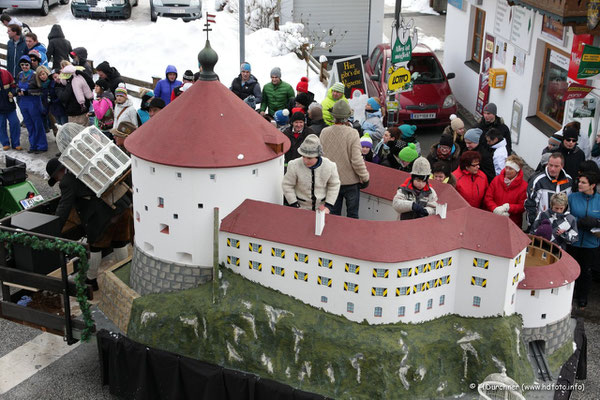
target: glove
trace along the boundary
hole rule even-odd
[[[412,210],[418,217],[422,217],[430,215],[429,214],[425,208],[421,205],[417,203],[413,202],[412,205]]]
[[[510,205],[507,203],[497,207],[493,210],[493,213],[496,214],[504,216],[509,216],[509,211]]]
[[[368,187],[369,185],[369,181],[367,181],[359,183],[359,187],[360,189],[364,189]]]
[[[598,227],[598,219],[594,218],[595,217],[585,216],[587,217],[580,218],[577,220],[577,224],[578,228],[586,230],[590,230],[594,228]]]
[[[291,204],[289,204],[290,207],[295,208],[300,208],[300,206],[298,202],[297,201]]]

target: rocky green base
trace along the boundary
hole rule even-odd
[[[253,283],[224,269],[222,279],[214,285],[210,282],[194,289],[172,293],[148,295],[134,300],[127,336],[147,345],[277,380],[301,389],[341,399],[372,399],[437,398],[462,393],[476,393],[470,384],[482,382],[488,374],[501,371],[503,365],[507,374],[519,383],[529,383],[534,379],[525,348],[517,337],[523,323],[519,316],[478,319],[449,315],[427,323],[370,326],[349,321],[306,305],[287,296]]]
[[[131,261],[113,271],[112,272],[124,283],[128,286],[130,286]]]

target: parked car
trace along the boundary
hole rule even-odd
[[[185,22],[201,18],[202,12],[202,0],[150,0],[151,11],[150,12],[150,18],[152,22],[156,22],[158,16],[171,18],[174,19],[181,18]]]
[[[419,44],[413,49],[412,57],[407,66],[411,74],[418,73],[412,91],[388,95],[387,91],[391,54],[391,50],[388,42],[377,46],[371,54],[365,66],[368,95],[374,97],[378,97],[384,109],[384,115],[389,126],[408,123],[423,126],[441,126],[448,125],[450,115],[457,113],[456,100],[447,81],[455,77],[454,73],[446,74],[434,52],[424,44]],[[398,101],[398,110],[387,112],[386,100]]]
[[[71,5],[71,11],[74,17],[110,19],[119,19],[117,18],[127,19],[131,17],[132,8],[138,5],[138,0],[72,0]]]
[[[7,8],[14,9],[12,8],[21,9],[30,9],[39,10],[40,14],[44,16],[48,15],[49,11],[49,6],[57,4],[68,4],[70,0],[0,0],[0,12]]]

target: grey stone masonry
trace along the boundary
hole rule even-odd
[[[560,320],[544,327],[534,328],[524,328],[521,333],[521,337],[526,346],[530,342],[538,340],[542,340],[545,341],[545,353],[547,357],[560,348],[565,342],[573,340],[573,327],[571,323],[571,317],[568,316]]]
[[[153,293],[161,293],[189,289],[212,280],[212,267],[194,266],[176,263],[170,263],[151,256],[136,246],[134,246],[132,259],[130,280],[131,286],[135,291],[141,295]]]

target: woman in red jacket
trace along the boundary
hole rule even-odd
[[[488,187],[488,182],[485,174],[480,169],[480,164],[481,158],[479,153],[475,151],[467,151],[460,156],[459,167],[453,173],[456,180],[456,189],[471,206],[482,209],[484,196]]]
[[[524,162],[521,158],[515,155],[512,155],[507,158],[505,167],[498,176],[495,177],[490,184],[484,198],[485,207],[496,214],[508,216],[520,227],[522,226],[522,217],[524,210],[524,202],[526,199],[527,182],[523,180],[523,173],[522,169]]]

